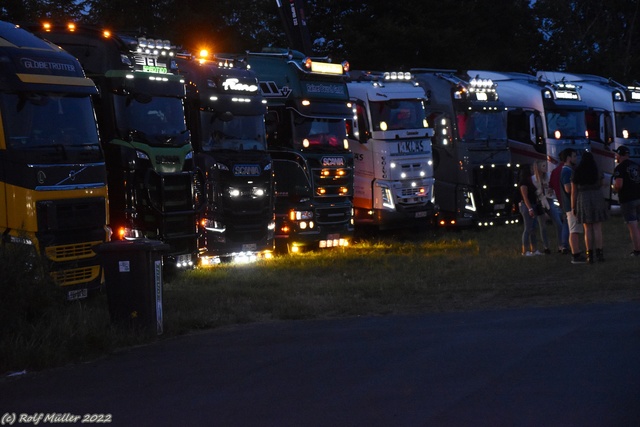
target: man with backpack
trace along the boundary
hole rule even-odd
[[[628,147],[624,146],[620,146],[614,151],[616,154],[616,160],[618,164],[615,168],[613,176],[614,180],[614,191],[617,192],[623,218],[628,227],[633,247],[632,256],[640,256],[640,229],[638,225],[638,220],[640,217],[640,166],[630,159],[630,151]]]

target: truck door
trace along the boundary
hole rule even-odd
[[[354,119],[347,120],[347,124],[348,138],[352,141],[350,147],[354,155],[354,168],[356,172],[354,176],[354,203],[356,207],[366,209],[372,209],[373,189],[373,183],[375,176],[374,170],[376,142],[370,140],[371,133],[366,108],[363,101],[357,99],[354,103],[356,112]]]
[[[533,112],[530,117],[530,121],[533,122],[531,126],[531,138],[534,142],[534,149],[540,153],[546,153],[546,134],[544,124],[541,115],[537,112]]]

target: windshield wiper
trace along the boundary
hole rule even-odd
[[[471,151],[476,151],[499,150],[507,150],[508,148],[507,139],[493,139],[489,137],[481,139],[477,139],[473,142],[480,142],[484,144],[480,145],[470,144],[468,149]]]
[[[340,153],[343,151],[342,147],[338,147],[319,145],[315,145],[304,149],[311,152],[322,153]]]
[[[47,149],[54,148],[56,152],[51,152],[47,154],[58,155],[62,155],[62,159],[67,159],[67,152],[65,146],[62,144],[47,144],[43,145],[35,145],[30,147],[30,148],[37,149]]]
[[[170,144],[176,146],[181,146],[188,142],[191,136],[190,130],[186,129],[177,134],[169,135],[157,135],[156,138],[161,139],[164,144]]]
[[[129,141],[138,141],[142,142],[149,143],[151,142],[148,135],[144,132],[140,130],[134,128],[129,130],[128,129],[127,134]]]

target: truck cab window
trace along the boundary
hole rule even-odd
[[[506,133],[502,115],[498,112],[492,113],[474,111],[457,114],[459,136],[461,139],[467,142],[478,142],[490,140],[506,140]]]
[[[546,112],[547,126],[547,137],[556,139],[565,138],[585,138],[587,128],[586,125],[585,110],[571,111],[555,111],[551,110]]]
[[[374,131],[398,130],[411,129],[420,129],[426,127],[426,117],[422,101],[417,100],[397,100],[381,102],[371,102],[371,117]]]
[[[634,139],[638,140],[640,137],[640,114],[633,112],[635,113],[616,113],[617,137],[621,138],[630,139]]]
[[[186,131],[186,127],[182,99],[172,97],[116,95],[115,104],[117,125],[123,135],[131,131],[137,131],[143,133],[151,143],[165,141],[167,137],[180,135]]]
[[[346,128],[344,119],[337,119],[313,118],[296,115],[294,122],[294,144],[303,149],[315,149],[335,151],[344,151],[348,149],[345,145],[346,135]]]
[[[207,151],[224,150],[239,151],[250,150],[266,151],[266,142],[264,133],[263,116],[253,115],[249,116],[235,115],[228,116],[215,112],[205,112],[201,122],[201,135],[203,135],[203,150]]]
[[[600,120],[604,114],[604,112],[598,111],[589,111],[586,115],[586,122],[588,134],[590,140],[595,142],[604,143],[602,138],[603,136],[600,131]]]
[[[508,138],[515,141],[532,144],[530,133],[530,113],[520,110],[508,111],[508,122],[507,130]]]
[[[76,150],[92,150],[99,154],[99,142],[95,122],[92,117],[93,112],[89,96],[62,96],[54,94],[24,94],[19,96],[14,94],[1,94],[0,99],[3,112],[3,124],[8,143],[8,148],[17,150],[24,149],[35,149],[44,150],[56,147],[64,147],[69,154]]]

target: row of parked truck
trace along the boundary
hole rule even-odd
[[[294,252],[304,247],[328,248],[348,245],[357,226],[388,228],[432,223],[448,226],[481,226],[517,222],[513,201],[518,165],[542,159],[554,167],[563,148],[593,151],[608,177],[614,168],[613,149],[624,143],[640,158],[640,88],[593,76],[540,72],[537,76],[487,71],[462,71],[423,68],[394,73],[351,71],[348,66],[287,49],[266,49],[259,53],[223,54],[208,57],[181,51],[168,40],[109,32],[85,26],[47,24],[22,27],[0,22],[0,230],[3,244],[30,244],[48,262],[51,274],[73,300],[101,284],[102,272],[94,247],[111,239],[154,239],[169,244],[164,263],[175,269],[255,257],[277,250]]]

